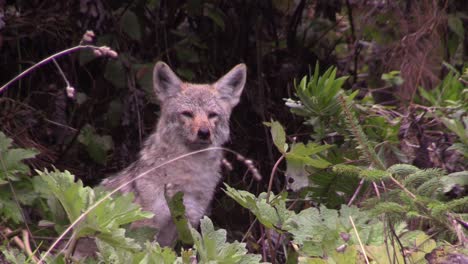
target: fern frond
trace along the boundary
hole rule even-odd
[[[374,147],[368,139],[357,119],[351,110],[351,106],[349,102],[345,99],[343,95],[339,95],[339,101],[343,110],[344,118],[352,135],[358,146],[357,148],[361,153],[364,159],[370,163],[372,167],[374,167],[378,169],[385,170],[385,166],[382,160],[379,158],[374,149]]]
[[[392,174],[393,174],[396,179],[402,179],[408,176],[409,175],[417,172],[421,170],[415,166],[407,164],[395,164],[388,168],[387,171]]]
[[[371,170],[363,170],[359,173],[359,177],[364,179],[368,181],[377,181],[382,180],[389,177],[391,174],[386,171],[373,169],[369,169]]]
[[[432,213],[436,216],[441,216],[446,213],[449,212],[466,212],[468,208],[468,196],[459,199],[453,200],[449,202],[445,203],[442,203],[432,208]]]
[[[370,210],[372,214],[377,216],[378,215],[386,213],[392,213],[405,214],[407,213],[409,208],[398,203],[394,202],[381,202],[377,204],[376,204],[374,208]]]
[[[419,170],[416,172],[409,175],[402,183],[403,183],[405,187],[416,189],[421,185],[427,181],[428,181],[434,178],[438,178],[444,175],[443,171],[439,169],[429,169],[425,170]]]
[[[333,166],[332,171],[337,174],[341,176],[351,176],[358,177],[360,172],[363,170],[357,166],[351,165],[338,164],[338,165]]]
[[[416,192],[420,195],[421,195],[434,198],[441,194],[443,190],[443,187],[441,183],[439,178],[434,177],[423,183],[418,187],[417,186]]]

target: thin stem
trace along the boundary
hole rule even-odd
[[[366,252],[359,235],[356,228],[353,220],[351,216],[349,216],[349,219],[353,227],[354,231],[356,235],[360,246],[364,256],[366,263],[369,264],[369,262]]]
[[[405,192],[413,199],[416,199],[416,196],[405,187],[392,176],[390,174],[390,179],[397,185]]]
[[[250,225],[248,229],[244,235],[241,241],[241,243],[244,242],[248,235],[251,231],[258,219],[256,217],[253,222]]]
[[[71,86],[70,85],[70,84],[63,71],[55,59],[52,59],[53,63],[54,63],[63,79],[66,84],[67,87]]]
[[[1,87],[0,88],[0,93],[1,93],[5,90],[13,83],[24,77],[32,71],[56,58],[60,57],[69,53],[71,53],[81,49],[99,49],[99,47],[92,45],[79,45],[74,47],[61,51],[50,56],[35,64],[21,73]]]
[[[347,205],[347,206],[351,206],[351,205],[357,196],[361,189],[363,185],[364,181],[364,179],[361,179],[361,180],[353,195],[349,201]]]
[[[274,175],[277,170],[278,167],[281,162],[285,157],[284,154],[275,162],[274,166],[270,175],[270,177],[269,181],[267,194],[266,198],[266,202],[269,203],[269,199],[272,187]]]
[[[372,182],[372,184],[376,193],[377,197],[380,199],[381,197],[380,192],[376,183],[374,182]]]
[[[33,259],[36,264],[39,260],[34,254],[31,249],[31,247],[29,241],[29,235],[28,230],[24,230],[23,228],[22,232],[22,236],[25,248],[25,250],[29,257]]]

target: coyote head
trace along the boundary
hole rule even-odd
[[[229,136],[229,119],[232,109],[238,102],[246,81],[246,68],[245,64],[239,64],[213,84],[195,84],[184,82],[178,78],[168,65],[162,62],[158,62],[155,66],[153,73],[154,88],[161,105],[161,115],[158,126],[157,133],[160,137],[160,139],[172,144],[185,146],[190,150],[194,150],[214,146],[220,146],[228,140]]]

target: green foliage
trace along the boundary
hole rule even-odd
[[[182,263],[179,261],[177,261],[177,257],[175,253],[172,249],[168,248],[162,248],[156,243],[146,242],[143,248],[135,252],[128,251],[124,250],[114,247],[107,243],[97,239],[97,244],[99,251],[98,260],[99,258],[100,263],[122,263],[143,264],[158,263],[165,264]]]
[[[34,262],[17,249],[11,249],[9,250],[4,247],[4,246],[0,246],[0,251],[7,262],[7,263],[14,264],[19,264],[32,263]]]
[[[306,124],[313,126],[317,141],[323,139],[326,135],[328,133],[336,131],[338,121],[341,110],[338,99],[338,97],[342,92],[341,88],[348,77],[347,76],[336,78],[337,69],[333,67],[328,68],[323,75],[319,75],[319,66],[317,62],[313,76],[308,77],[304,76],[300,83],[295,85],[296,94],[300,100],[286,99],[286,105],[290,108],[292,113],[307,118]],[[349,96],[352,98],[357,95],[357,91]]]
[[[309,187],[305,188],[304,191],[306,193],[305,198],[309,198],[318,203],[323,204],[330,208],[339,208],[341,205],[346,203],[353,194],[359,184],[359,179],[358,174],[336,173],[334,170],[336,166],[332,166],[333,172],[324,171],[315,173],[309,176]],[[368,183],[364,183],[365,188]]]
[[[444,78],[440,84],[432,90],[428,91],[424,87],[419,87],[419,93],[421,98],[416,99],[422,102],[428,102],[424,105],[439,107],[455,107],[460,104],[468,100],[468,94],[464,90],[464,85],[458,80],[461,74],[451,71],[444,77]],[[425,101],[421,100],[424,99]]]
[[[39,153],[33,149],[12,148],[12,139],[6,137],[4,133],[0,132],[0,215],[2,220],[10,220],[17,224],[24,221],[20,209],[15,200],[17,198],[20,205],[32,205],[37,197],[33,191],[32,184],[29,175],[30,171],[28,166],[21,161],[34,157]],[[11,191],[15,189],[15,194]]]
[[[287,210],[285,202],[286,200],[286,192],[273,197],[268,201],[266,199],[267,195],[266,193],[262,193],[257,197],[249,192],[235,189],[225,184],[226,189],[224,191],[226,194],[237,202],[242,206],[250,210],[265,227],[270,228],[275,228],[279,232],[281,232],[284,222],[294,214],[294,212]]]
[[[457,135],[460,142],[454,144],[449,148],[455,150],[459,152],[466,158],[468,158],[468,116],[454,115],[452,119],[446,117],[442,117],[441,119],[444,125],[450,130]]]
[[[389,85],[396,86],[402,85],[404,82],[404,81],[400,74],[400,71],[390,71],[392,72],[382,74],[382,80],[386,81]]]
[[[374,169],[365,169],[361,171],[360,170],[359,177],[364,179],[368,181],[377,181],[382,180],[389,177],[390,175],[391,174],[386,171]]]
[[[339,101],[343,110],[343,116],[352,137],[355,141],[357,146],[356,148],[361,152],[362,158],[370,164],[370,166],[381,170],[385,169],[384,163],[375,151],[374,146],[368,139],[368,136],[364,132],[355,115],[352,109],[352,104],[350,100],[340,95]]]
[[[388,172],[392,174],[395,178],[400,179],[407,177],[407,176],[416,172],[420,171],[420,169],[415,166],[407,164],[397,164],[390,166],[387,170]]]
[[[215,230],[212,221],[205,216],[201,221],[200,227],[201,231],[201,234],[192,228],[192,235],[194,239],[194,247],[197,251],[199,258],[199,263],[202,264],[208,263],[243,264],[249,264],[260,263],[261,255],[248,254],[244,243],[235,242],[231,243],[226,242],[226,230],[221,229]]]
[[[362,242],[366,245],[379,245],[383,243],[383,223],[372,217],[367,213],[362,211],[355,207],[347,207],[344,204],[340,210],[327,209],[324,205],[319,208],[308,208],[293,216],[287,221],[284,228],[293,235],[293,243],[297,244],[301,255],[312,257],[322,257],[332,255],[339,246],[346,245],[346,251],[355,249],[352,245],[358,245],[358,241],[349,219],[350,216],[355,224]]]
[[[401,250],[398,249],[399,246],[394,241],[391,247],[385,245],[373,246],[365,246],[366,252],[371,259],[379,263],[385,264],[402,263],[406,262],[411,263],[427,263],[425,256],[436,248],[436,242],[423,232],[419,231],[410,231],[408,232],[403,232],[399,239],[405,249],[405,254],[403,255]]]
[[[292,190],[296,191],[309,185],[308,173],[305,169],[309,168],[313,168],[324,169],[330,165],[332,165],[318,154],[332,147],[332,145],[320,145],[310,142],[306,144],[302,143],[293,143],[289,145],[286,142],[286,133],[280,123],[276,121],[264,124],[271,127],[271,132],[273,139],[273,141],[279,152],[285,156],[287,165],[286,177],[290,178],[294,181],[289,186]]]
[[[437,231],[436,236],[441,238],[448,239],[455,237],[455,232],[447,219],[451,215],[466,214],[468,207],[466,207],[467,201],[466,197],[453,199],[449,201],[447,195],[453,190],[459,192],[463,192],[468,186],[468,172],[464,171],[447,175],[443,170],[437,169],[428,169],[422,170],[410,165],[400,164],[396,164],[389,168],[386,172],[393,175],[400,180],[406,189],[413,193],[416,197],[410,197],[406,191],[399,189],[388,192],[383,195],[383,201],[378,201],[374,198],[367,201],[367,204],[372,206],[371,212],[375,215],[385,214],[394,221],[400,221],[404,219],[410,219],[430,224],[432,229]]]
[[[78,141],[86,146],[87,153],[92,159],[94,161],[98,163],[102,164],[106,163],[107,153],[109,150],[113,149],[113,143],[112,138],[108,135],[101,136],[96,133],[94,128],[88,124],[83,127],[79,136],[78,137]]]
[[[428,91],[422,87],[419,88],[420,98],[415,98],[421,101],[420,103],[427,103],[436,110],[432,114],[441,121],[444,126],[458,137],[458,142],[455,143],[449,148],[457,151],[462,154],[465,158],[468,157],[468,104],[465,103],[468,101],[468,89],[465,87],[467,82],[463,79],[465,75],[461,75],[454,67],[447,63],[443,64],[450,70],[439,85],[432,90]]]
[[[22,176],[29,174],[29,169],[27,165],[21,162],[24,160],[35,157],[38,153],[36,150],[32,149],[12,148],[12,140],[6,137],[4,133],[0,132],[0,154],[1,160],[0,181],[0,185],[6,184],[8,179],[12,181],[18,181],[23,178]]]
[[[37,188],[42,194],[50,199],[57,199],[63,208],[70,223],[75,221],[88,209],[92,207],[95,203],[100,202],[97,206],[86,215],[84,219],[74,226],[72,237],[77,240],[82,237],[89,236],[95,236],[101,240],[115,247],[126,249],[139,249],[138,245],[134,243],[132,239],[125,237],[125,229],[120,227],[134,221],[152,217],[152,213],[142,212],[140,207],[136,204],[132,203],[133,199],[133,194],[119,195],[106,198],[108,192],[98,189],[94,190],[89,187],[84,187],[81,181],[74,182],[74,176],[67,171],[61,172],[57,170],[50,172],[46,171],[42,172],[38,171],[39,176],[41,181],[36,183],[43,186]]]

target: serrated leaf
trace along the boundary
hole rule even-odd
[[[125,231],[121,226],[139,220],[147,218],[151,218],[154,214],[147,212],[142,212],[140,206],[133,203],[133,195],[131,194],[117,195],[104,200],[92,210],[89,213],[74,229],[74,236],[78,238],[90,235],[95,235],[99,240],[115,247],[126,249],[138,249],[139,245],[135,243],[132,239],[125,237]],[[102,198],[106,196],[108,192],[98,189],[94,190],[88,187],[84,187],[81,181],[74,182],[74,176],[67,171],[62,172],[56,170],[52,172],[45,171],[43,172],[38,171],[40,179],[47,184],[47,190],[42,189],[59,200],[67,215],[70,223],[75,220],[91,206]]]
[[[240,243],[236,241],[232,243],[226,242],[226,231],[221,229],[215,230],[213,224],[209,218],[205,216],[200,223],[201,234],[194,229],[191,229],[194,240],[194,247],[197,251],[200,263],[215,263],[238,264],[236,263],[245,264],[249,264],[260,263],[261,257],[260,255],[247,254],[246,243]]]
[[[226,194],[237,202],[242,206],[250,210],[266,228],[275,228],[278,232],[282,232],[281,227],[286,220],[294,214],[294,212],[287,210],[285,202],[287,196],[281,195],[275,196],[270,198],[270,203],[266,203],[266,193],[262,193],[257,197],[249,192],[235,189],[226,184],[225,185],[226,189],[224,190]]]
[[[2,165],[0,171],[0,185],[6,183],[7,178],[13,181],[19,181],[18,175],[23,177],[27,174],[29,174],[29,167],[21,161],[35,157],[39,152],[33,149],[11,148],[12,140],[6,136],[3,132],[0,132],[0,157]]]
[[[142,245],[149,241],[153,241],[158,231],[156,228],[153,228],[148,226],[144,226],[144,227],[131,228],[127,230],[126,235],[129,238],[131,238],[141,245]]]
[[[320,257],[332,255],[336,248],[344,244],[348,246],[357,245],[357,239],[353,232],[353,228],[349,222],[349,216],[356,220],[355,224],[361,237],[365,244],[383,243],[383,225],[381,222],[373,223],[368,215],[357,208],[344,206],[338,211],[321,206],[320,209],[316,208],[309,208],[302,211],[298,214],[288,219],[283,228],[291,233],[294,239],[293,243],[297,244],[301,255],[309,257]],[[342,238],[343,234],[347,234],[349,241]]]

